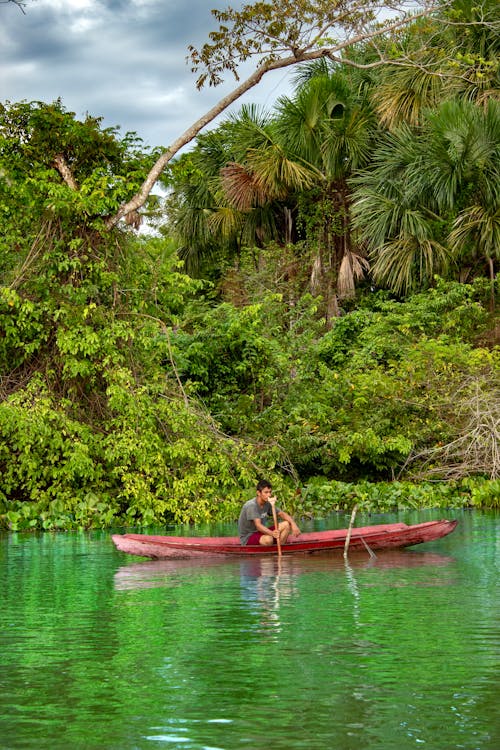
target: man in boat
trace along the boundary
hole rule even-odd
[[[272,494],[272,485],[266,480],[262,480],[257,484],[256,497],[248,501],[243,505],[238,522],[238,532],[242,545],[254,545],[259,544],[267,546],[274,544],[279,537],[281,545],[286,543],[290,535],[296,536],[302,533],[292,517],[283,510],[276,508],[276,514],[280,521],[277,528],[265,526],[265,521],[269,518],[273,519],[273,509],[276,499]]]

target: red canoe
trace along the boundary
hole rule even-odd
[[[242,546],[238,537],[190,537],[156,536],[137,534],[112,535],[115,546],[122,552],[157,559],[182,559],[210,555],[246,556],[251,555],[277,555],[277,546],[250,545]],[[374,550],[407,547],[426,542],[434,541],[451,533],[457,525],[457,520],[438,520],[408,526],[403,523],[387,524],[352,528],[349,549],[355,550],[363,549]],[[286,555],[291,554],[344,550],[348,529],[304,533],[281,547],[282,553]]]

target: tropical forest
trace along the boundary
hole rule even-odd
[[[221,107],[181,139],[180,148],[146,147],[139,134],[103,126],[99,113],[77,116],[61,100],[2,102],[0,114],[0,529],[62,530],[233,522],[260,478],[268,479],[290,514],[315,517],[356,506],[368,512],[431,507],[500,507],[500,171],[499,4],[494,0],[445,2],[398,22],[374,23],[372,33],[352,34],[344,45],[334,28],[343,22],[345,34],[356,31],[360,14],[371,14],[371,2],[298,2],[258,3],[214,14],[219,26],[203,49],[189,51],[199,86],[219,84],[221,76],[258,54],[259,74],[287,59],[291,84],[266,109],[251,103]]]

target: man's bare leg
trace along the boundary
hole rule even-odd
[[[264,546],[271,546],[275,541],[275,539],[269,535],[265,534],[262,534],[259,540],[259,544],[263,545]]]
[[[280,534],[280,542],[282,545],[286,543],[291,532],[291,524],[287,521],[281,521],[278,526]]]
[[[280,543],[285,544],[291,532],[291,524],[287,521],[283,521],[278,524],[280,535]],[[262,534],[259,540],[259,543],[264,546],[270,546],[277,542],[274,538],[266,534]]]

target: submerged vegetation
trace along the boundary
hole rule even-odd
[[[453,7],[455,23],[446,30],[423,20],[383,41],[394,60],[404,51],[408,64],[365,69],[320,61],[300,67],[293,95],[280,98],[269,114],[248,106],[203,136],[163,174],[167,200],[150,195],[141,213],[130,212],[122,224],[110,228],[108,219],[139,189],[157,156],[134,135],[102,128],[99,118],[79,120],[60,103],[6,103],[0,107],[0,207],[3,227],[0,258],[0,527],[14,529],[64,529],[233,520],[258,477],[269,477],[291,511],[316,515],[357,504],[366,510],[457,505],[500,506],[500,362],[498,309],[500,242],[500,118],[498,76],[498,5],[457,2]],[[360,46],[352,54],[369,63],[369,51]],[[144,218],[150,229],[136,232]]]

